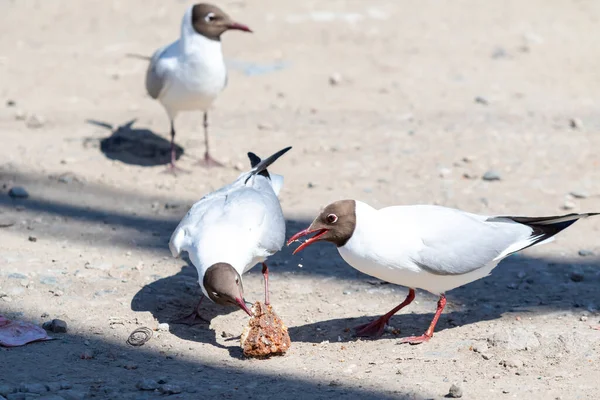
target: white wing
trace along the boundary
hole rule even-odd
[[[176,53],[179,45],[179,41],[175,41],[169,45],[166,45],[158,49],[151,58],[146,74],[146,88],[147,92],[152,98],[157,99],[167,89],[169,82],[168,75],[172,67],[176,61]]]

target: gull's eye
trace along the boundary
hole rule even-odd
[[[214,13],[210,12],[211,13],[206,14],[205,18],[204,18],[206,22],[211,22],[215,20],[216,18]]]
[[[219,294],[216,292],[212,292],[212,295],[217,298],[219,297]]]
[[[331,224],[336,223],[338,219],[337,215],[333,214],[329,214],[326,218],[327,222]]]
[[[236,284],[239,284],[239,278],[236,278],[235,280]]]

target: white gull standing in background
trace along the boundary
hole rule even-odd
[[[160,102],[166,110],[170,121],[171,139],[171,156],[170,171],[176,172],[175,162],[176,156],[174,141],[175,133],[174,120],[181,111],[200,110],[204,112],[203,121],[205,144],[205,157],[199,164],[207,167],[223,165],[211,157],[209,150],[208,133],[208,109],[227,84],[227,72],[222,52],[221,35],[228,30],[252,31],[246,26],[234,21],[218,7],[210,4],[196,4],[189,7],[185,13],[181,25],[181,37],[174,42],[158,49],[151,58],[146,75],[146,88],[149,95]]]

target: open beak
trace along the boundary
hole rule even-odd
[[[295,254],[308,246],[313,243],[319,241],[321,236],[328,232],[328,229],[318,229],[310,230],[310,227],[297,233],[288,240],[287,244],[288,246],[295,241],[304,236],[309,235],[316,232],[316,235],[308,239],[303,243],[296,249],[294,250],[293,254]]]
[[[251,318],[253,315],[251,311],[247,306],[245,302],[246,301],[241,298],[236,298],[236,302],[240,308],[246,312]]]
[[[247,26],[233,21],[227,24],[227,28],[230,30],[239,30],[247,32],[252,33],[252,30]]]

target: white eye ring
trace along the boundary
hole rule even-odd
[[[337,215],[333,214],[329,214],[327,217],[327,222],[331,224],[336,223],[338,219]]]
[[[206,18],[204,18],[206,22],[212,22],[215,18],[215,14],[211,12],[210,12],[204,17]]]
[[[218,298],[219,296],[220,295],[216,292],[212,292],[213,296]]]

